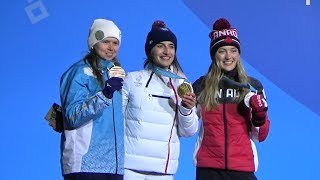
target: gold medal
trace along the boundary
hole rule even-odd
[[[125,78],[125,71],[119,66],[113,66],[109,71],[109,77],[116,77]]]
[[[180,98],[181,98],[186,94],[189,92],[192,92],[192,86],[188,83],[184,82],[178,86],[177,91]]]

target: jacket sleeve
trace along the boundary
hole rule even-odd
[[[262,126],[258,127],[256,127],[252,124],[251,132],[251,136],[253,140],[260,142],[264,141],[267,137],[269,132],[270,125],[270,121],[268,116],[267,114],[265,121],[265,122]],[[250,77],[250,84],[257,90],[256,93],[262,95],[265,99],[267,102],[266,97],[265,91],[263,87],[263,86],[260,81],[254,78]]]
[[[259,127],[256,127],[252,125],[251,134],[251,138],[256,141],[260,142],[264,141],[267,137],[269,132],[270,122],[269,118],[267,116],[266,122],[264,123],[265,124]]]
[[[199,119],[196,113],[196,109],[195,107],[190,110],[182,106],[179,106],[178,119],[178,132],[179,136],[184,137],[188,137],[192,136],[197,132],[198,128],[198,119]]]
[[[102,111],[106,108],[109,107],[112,102],[111,100],[107,98],[103,95],[102,91],[99,91],[95,94],[91,96],[88,88],[89,84],[88,85],[89,76],[84,73],[85,68],[73,68],[75,69],[70,69],[62,76],[60,86],[60,96],[63,110],[64,114],[64,122],[65,128],[69,130],[71,129],[75,129],[85,124],[90,121],[97,116],[101,115]]]

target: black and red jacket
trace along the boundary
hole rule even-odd
[[[243,101],[239,103],[234,102],[234,96],[239,96],[239,88],[231,85],[225,82],[219,82],[219,105],[216,109],[207,111],[203,104],[199,104],[201,113],[202,124],[197,143],[194,155],[195,165],[198,167],[249,172],[255,172],[257,169],[257,154],[253,139],[259,142],[264,141],[268,135],[270,123],[267,115],[265,124],[259,127],[254,127],[251,122],[251,110],[245,105]],[[197,97],[205,86],[205,77],[201,76],[193,85],[193,88]],[[258,80],[251,77],[249,77],[249,83],[256,89],[258,94],[264,94],[263,86]],[[231,74],[230,79],[238,80]]]

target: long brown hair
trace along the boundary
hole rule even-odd
[[[83,58],[84,61],[89,64],[92,70],[94,75],[95,75],[100,86],[103,87],[104,85],[103,79],[102,72],[99,68],[98,66],[101,60],[101,59],[97,54],[93,48],[92,48],[88,54]],[[120,64],[117,58],[116,57],[111,61],[118,64]]]

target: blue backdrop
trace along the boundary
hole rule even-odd
[[[317,74],[320,57],[318,44],[320,24],[320,1],[310,0],[308,7],[305,0],[268,0],[263,1],[245,0],[240,1],[232,0],[217,1],[207,0],[194,0],[130,1],[126,0],[108,1],[95,0],[69,1],[28,0],[26,1],[2,1],[0,14],[1,22],[0,38],[2,43],[0,51],[2,68],[0,72],[1,82],[0,104],[1,118],[0,178],[7,180],[29,179],[34,180],[53,180],[62,179],[59,158],[60,135],[52,130],[44,119],[45,114],[53,102],[59,102],[59,80],[61,75],[70,65],[84,56],[87,51],[87,37],[89,28],[94,18],[108,18],[114,20],[122,31],[122,41],[119,57],[124,68],[128,71],[142,69],[144,58],[144,42],[154,20],[161,18],[178,37],[178,57],[186,74],[192,82],[205,73],[210,63],[208,34],[214,21],[220,17],[226,17],[238,31],[241,42],[242,56],[246,69],[250,75],[259,79],[264,85],[267,95],[271,125],[270,134],[266,141],[257,145],[260,163],[257,177],[262,180],[285,179],[317,179],[320,159],[319,150],[320,146],[317,131],[320,124],[319,91],[320,85]],[[179,169],[176,175],[176,180],[195,179],[195,169],[192,163],[192,157],[196,136],[187,139],[183,139]]]

